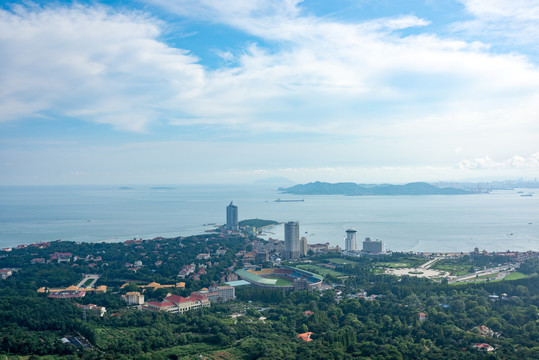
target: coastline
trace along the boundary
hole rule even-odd
[[[539,197],[520,197],[519,189],[498,191],[482,195],[422,196],[375,196],[369,197],[325,196],[307,196],[305,202],[277,203],[271,201],[279,196],[276,189],[260,186],[177,186],[174,190],[160,191],[147,189],[119,190],[115,187],[98,186],[80,187],[63,187],[19,188],[0,193],[0,248],[60,239],[78,242],[120,242],[136,238],[174,237],[204,234],[208,227],[202,224],[214,223],[223,224],[225,219],[225,206],[232,198],[239,206],[240,219],[258,218],[271,219],[279,222],[300,221],[300,236],[306,236],[309,244],[329,242],[331,246],[344,246],[345,229],[358,228],[358,242],[367,237],[383,240],[389,250],[423,252],[441,251],[448,252],[469,251],[475,247],[497,251],[511,249],[520,251],[539,250]],[[283,225],[275,225],[270,236],[281,240],[285,239]]]

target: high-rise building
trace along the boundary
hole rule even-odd
[[[305,257],[303,256],[307,256],[309,248],[308,245],[306,237],[301,237],[300,242],[300,256]]]
[[[227,206],[226,211],[226,229],[228,230],[235,231],[239,231],[238,218],[238,207],[231,201],[229,205]]]
[[[345,250],[348,251],[357,251],[357,245],[356,238],[357,230],[353,229],[347,229],[346,231],[345,246]]]
[[[366,237],[364,242],[363,243],[363,252],[367,253],[376,254],[383,253],[384,251],[384,246],[383,241],[379,240],[372,240],[368,237]]]
[[[299,228],[299,222],[291,221],[285,223],[284,232],[285,230],[285,244],[284,259],[295,259],[299,258],[300,254]]]

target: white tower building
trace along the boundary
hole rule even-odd
[[[356,238],[357,230],[353,229],[348,229],[346,230],[345,247],[345,251],[357,251],[357,243]]]

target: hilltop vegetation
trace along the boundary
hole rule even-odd
[[[120,296],[128,291],[142,291],[136,285],[151,281],[174,283],[183,265],[194,262],[199,267],[208,261],[195,259],[198,253],[214,253],[218,249],[227,249],[226,253],[213,260],[199,280],[186,278],[186,289],[160,289],[146,292],[147,298],[160,299],[170,292],[182,295],[220,281],[222,273],[243,261],[234,254],[253,245],[251,240],[242,237],[222,238],[215,234],[194,237],[133,242],[129,244],[78,244],[60,241],[44,249],[19,249],[0,259],[0,267],[18,268],[14,275],[0,282],[0,354],[49,359],[193,359],[331,359],[526,359],[539,358],[539,280],[539,262],[535,259],[525,261],[518,270],[528,277],[509,281],[487,282],[455,286],[420,278],[378,275],[376,269],[383,264],[411,264],[424,262],[418,255],[394,254],[381,257],[338,258],[333,254],[311,256],[312,265],[320,269],[336,265],[336,273],[324,273],[327,282],[334,285],[332,290],[321,292],[286,292],[251,287],[237,288],[237,301],[214,304],[210,307],[181,315],[143,311],[127,307]],[[41,286],[66,286],[81,280],[82,273],[96,272],[102,275],[97,283],[110,286],[106,294],[89,294],[79,299],[52,299],[34,291]],[[30,260],[37,256],[47,258],[53,253],[68,251],[81,257],[101,255],[103,260],[94,268],[84,261],[30,265]],[[59,340],[68,334],[81,335],[91,343],[93,349],[79,350]],[[505,259],[484,255],[453,262],[467,266],[491,265]],[[104,317],[82,312],[74,303],[106,305],[108,311]],[[125,267],[125,263],[141,259],[145,265],[135,272]],[[487,343],[495,349],[491,354],[472,347],[477,343]],[[483,324],[500,336],[484,335],[479,329]],[[298,339],[297,334],[312,332],[310,343]],[[137,281],[126,288],[119,288],[126,280]],[[501,295],[497,301],[489,299],[490,294]],[[427,314],[421,321],[417,313]]]

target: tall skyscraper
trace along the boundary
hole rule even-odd
[[[291,221],[285,223],[284,232],[285,230],[285,244],[284,259],[295,259],[299,258],[300,254],[299,228],[299,222]]]
[[[347,229],[346,231],[345,246],[345,250],[348,251],[357,251],[357,247],[356,236],[357,230],[353,229]]]
[[[227,206],[226,211],[226,229],[228,230],[235,231],[239,231],[238,218],[238,207],[231,201],[229,205]]]

